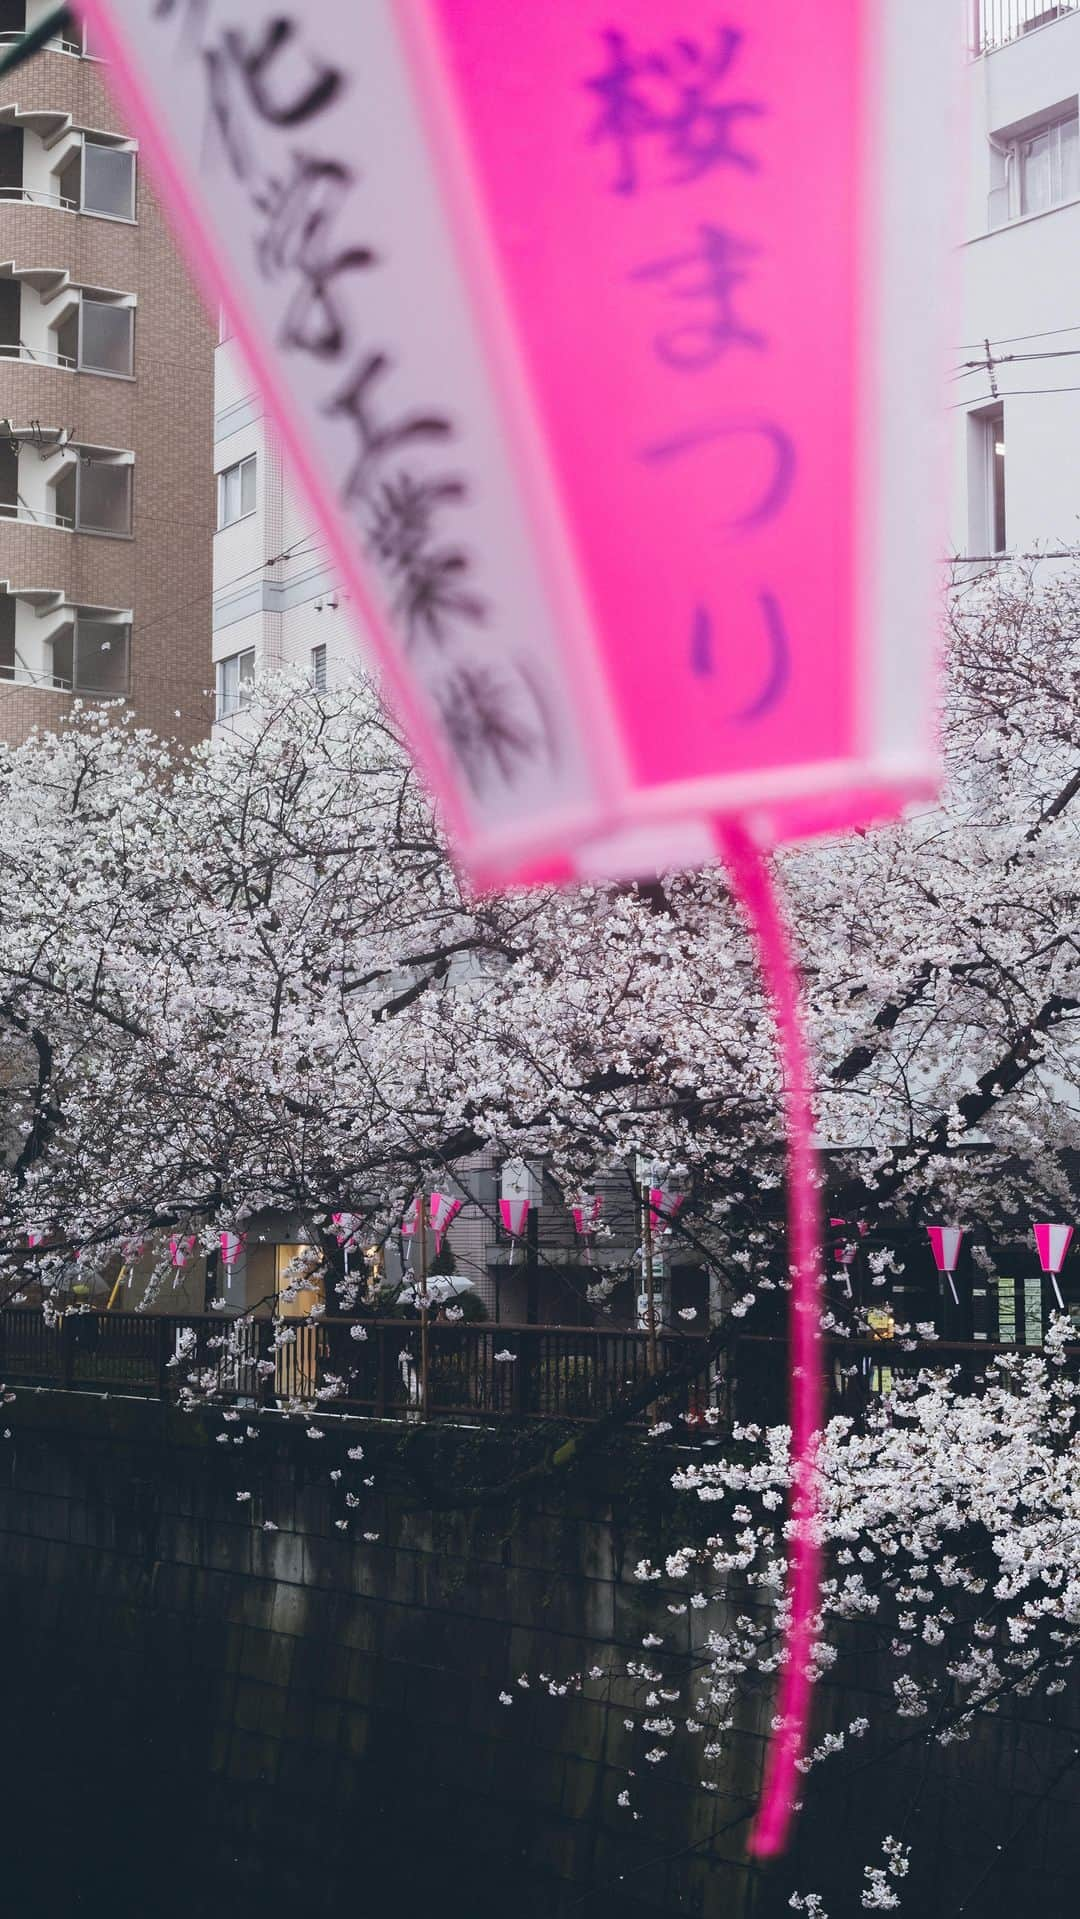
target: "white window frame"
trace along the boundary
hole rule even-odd
[[[321,694],[328,690],[328,646],[324,642],[311,646],[311,683],[314,691]]]
[[[251,453],[222,470],[217,474],[218,500],[217,530],[221,531],[254,514],[257,509],[257,454]],[[237,505],[239,510],[229,513],[228,508],[229,481],[236,475]],[[251,479],[251,504],[245,509],[243,505],[245,478],[245,469],[250,469]]]
[[[79,202],[79,211],[87,217],[113,220],[125,224],[137,224],[138,186],[138,149],[133,143],[118,139],[107,138],[93,132],[84,131],[82,135],[82,151],[80,167]],[[89,207],[86,203],[86,151],[87,147],[123,152],[130,155],[132,164],[130,202],[130,213],[122,214]]]
[[[1080,103],[1062,110],[1059,106],[1041,119],[1032,121],[1013,131],[991,136],[992,172],[996,177],[989,196],[989,225],[992,230],[1017,220],[1036,217],[1080,198]],[[1047,135],[1051,136],[1051,191],[1046,206],[1032,209],[1024,206],[1025,150],[1031,142]],[[1068,125],[1077,127],[1076,172],[1070,190],[1065,189],[1061,137],[1061,130]]]
[[[970,550],[979,555],[1003,555],[1008,553],[1008,519],[1006,429],[1004,404],[977,410],[969,414],[969,429],[972,436],[969,447],[971,512],[969,530]],[[999,499],[1000,503],[1000,543],[998,538]]]
[[[136,307],[127,299],[102,299],[89,296],[80,288],[77,322],[77,370],[106,378],[134,380],[134,339]],[[83,350],[83,317],[87,305],[105,307],[130,314],[129,335],[129,370],[123,373],[86,363]]]
[[[255,648],[249,646],[216,662],[216,698],[215,717],[219,723],[232,718],[245,709],[253,696],[255,676]],[[250,663],[248,671],[244,671],[244,662]]]

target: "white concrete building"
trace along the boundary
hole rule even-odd
[[[955,422],[951,551],[993,563],[1034,551],[1080,553],[1080,135],[1080,0],[970,0],[963,239],[959,285],[957,347],[950,370],[949,407]]]
[[[215,391],[215,478],[217,509],[214,549],[213,648],[217,690],[215,721],[218,727],[231,724],[245,704],[255,676],[297,666],[311,675],[316,686],[331,689],[356,667],[357,655],[347,604],[321,534],[315,531],[313,518],[288,479],[280,449],[235,340],[224,336],[217,349]]]

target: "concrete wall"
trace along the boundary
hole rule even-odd
[[[640,1762],[645,1741],[623,1726],[632,1697],[550,1700],[534,1678],[633,1657],[660,1614],[666,1632],[688,1634],[690,1619],[664,1616],[668,1592],[635,1584],[630,1568],[689,1522],[673,1513],[667,1462],[632,1446],[518,1509],[426,1511],[418,1486],[503,1478],[514,1466],[512,1437],[327,1424],[325,1439],[267,1420],[254,1440],[218,1415],[185,1419],[139,1401],[24,1393],[2,1411],[11,1436],[0,1439],[0,1618],[6,1651],[0,1785],[7,1816],[5,1894],[20,1914],[201,1915],[368,1910],[466,1919],[701,1916],[719,1919],[786,1919],[792,1889],[824,1891],[830,1919],[859,1919],[860,1870],[886,1832],[902,1832],[917,1848],[903,1909],[924,1919],[945,1919],[976,1886],[979,1919],[1037,1909],[1044,1919],[1071,1913],[1080,1853],[1080,1768],[1072,1766],[1078,1698],[1063,1694],[1055,1732],[1032,1705],[970,1745],[928,1755],[917,1739],[886,1763],[870,1741],[847,1788],[809,1801],[795,1856],[770,1869],[748,1867],[741,1849],[758,1777],[766,1699],[745,1719],[720,1796],[700,1795],[688,1754],[654,1770]],[[880,1665],[853,1639],[819,1700],[820,1728],[879,1707]],[[336,1528],[350,1474],[364,1498],[350,1537]],[[646,1816],[635,1825],[615,1802],[628,1785]]]
[[[992,230],[989,197],[995,179],[993,138],[1075,100],[1080,90],[1080,12],[1055,21],[969,63],[965,79],[964,230],[951,368],[955,375],[946,394],[954,426],[952,553],[986,553],[981,477],[968,429],[969,414],[994,399],[987,371],[964,365],[984,353],[983,340],[991,340],[995,354],[1064,355],[1002,362],[993,371],[1005,412],[1007,541],[1010,552],[1030,551],[1034,546],[1080,548],[1080,479],[1075,450],[1080,436],[1080,199],[1074,198],[1040,213],[1009,220]]]

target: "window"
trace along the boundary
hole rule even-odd
[[[78,613],[73,622],[59,629],[50,641],[52,683],[55,688],[102,698],[125,696],[128,690],[128,668],[131,630],[125,625],[96,620]]]
[[[970,498],[969,531],[970,549],[973,554],[999,554],[1007,551],[1006,484],[1006,448],[1004,410],[1001,405],[969,416],[969,452]]]
[[[1019,129],[996,136],[992,141],[990,211],[990,226],[998,227],[1007,221],[1039,213],[1080,196],[1080,117],[1075,103],[1065,113],[1060,111],[1040,122],[1023,124]]]
[[[135,216],[135,154],[133,150],[100,143],[87,136],[84,142],[83,155],[81,206],[83,210],[114,218],[133,221]]]
[[[255,672],[255,653],[252,647],[220,661],[217,668],[217,720],[224,720],[241,711],[250,701],[253,691]]]
[[[118,535],[131,535],[132,465],[81,454],[77,469],[75,512],[76,529]]]
[[[133,371],[133,330],[134,310],[130,307],[84,296],[80,304],[78,366],[83,369],[130,377]]]
[[[327,648],[324,643],[311,647],[311,680],[313,688],[316,692],[321,694],[327,692]]]
[[[219,530],[254,512],[256,500],[256,455],[251,455],[218,474],[218,526]]]
[[[1036,213],[1080,194],[1080,120],[1075,112],[1018,142],[1020,210],[1021,215]]]

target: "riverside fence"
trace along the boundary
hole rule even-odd
[[[0,1377],[8,1386],[38,1386],[180,1399],[185,1389],[256,1408],[315,1402],[325,1410],[375,1418],[416,1418],[422,1413],[421,1328],[417,1320],[321,1320],[316,1323],[98,1311],[69,1312],[51,1321],[34,1308],[0,1310]],[[429,1324],[427,1417],[485,1421],[507,1418],[590,1420],[601,1417],[649,1377],[649,1336],[632,1330],[500,1325],[450,1325],[435,1321]],[[712,1373],[705,1339],[660,1333],[657,1342],[660,1367],[681,1370],[677,1401],[683,1411],[705,1411]]]
[[[42,1387],[179,1400],[186,1393],[252,1408],[308,1407],[365,1418],[470,1420],[480,1423],[509,1419],[592,1420],[604,1417],[649,1381],[649,1340],[645,1332],[605,1327],[428,1324],[428,1404],[423,1408],[420,1324],[415,1320],[322,1319],[316,1323],[77,1310],[49,1319],[37,1308],[0,1309],[0,1380],[10,1387]],[[786,1419],[787,1355],[783,1338],[741,1332],[720,1356],[711,1356],[704,1336],[661,1333],[657,1340],[658,1366],[678,1377],[635,1415],[645,1422],[662,1402],[665,1416],[700,1421],[713,1408],[723,1422],[779,1423]],[[853,1413],[923,1370],[955,1369],[963,1389],[979,1392],[996,1355],[1032,1356],[1040,1345],[984,1340],[919,1342],[835,1337],[824,1342],[827,1411]],[[1066,1348],[1070,1366],[1080,1365],[1080,1344]]]

